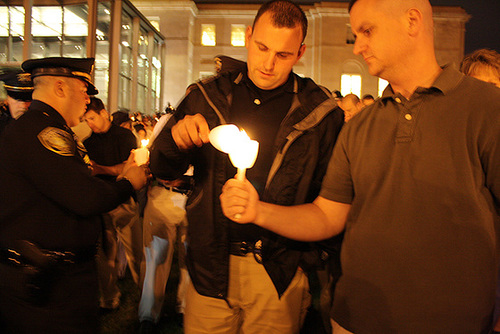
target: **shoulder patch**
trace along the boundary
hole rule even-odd
[[[62,129],[57,128],[53,127],[47,127],[40,132],[37,137],[43,146],[51,151],[63,156],[74,156],[76,151],[76,144],[72,135]]]

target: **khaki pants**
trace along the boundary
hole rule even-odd
[[[165,297],[165,288],[170,273],[174,250],[174,245],[178,247],[180,274],[177,296],[177,311],[183,314],[185,306],[185,292],[189,279],[185,265],[185,242],[187,226],[186,214],[184,209],[187,196],[167,189],[160,186],[154,186],[149,189],[147,203],[144,210],[143,229],[143,236],[145,260],[141,269],[144,279],[139,307],[139,320],[150,320],[158,323]]]
[[[103,215],[104,223],[104,232],[102,244],[98,252],[97,261],[99,284],[101,294],[100,301],[100,306],[104,308],[117,308],[119,304],[121,294],[118,288],[117,283],[118,270],[117,265],[117,241],[119,237],[124,247],[128,265],[135,283],[139,285],[140,275],[140,268],[143,257],[142,242],[142,222],[139,216],[137,204],[132,197],[127,202],[123,203],[113,210]]]
[[[223,334],[236,333],[249,334],[253,333],[258,334],[298,334],[302,325],[308,308],[311,302],[308,279],[300,268],[288,288],[280,299],[276,290],[263,265],[256,262],[251,252],[245,256],[230,256],[230,271],[228,301],[231,306],[224,300],[203,296],[197,293],[192,284],[189,284],[186,300],[186,310],[184,318],[184,329],[186,334]]]

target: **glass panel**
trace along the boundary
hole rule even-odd
[[[97,10],[97,19],[96,42],[96,49],[94,75],[94,82],[96,87],[99,91],[99,95],[105,104],[107,104],[109,77],[109,38],[111,15],[110,17],[111,11],[110,10],[111,6],[110,2],[99,2]]]
[[[140,29],[137,64],[138,68],[138,83],[143,85],[147,85],[149,63],[147,58],[148,46],[148,37],[146,32],[142,29]]]
[[[121,56],[120,73],[124,76],[131,78],[132,68],[132,20],[130,16],[124,12],[122,15],[121,43],[120,47],[121,49]]]
[[[202,27],[201,44],[204,46],[215,46],[216,44],[216,35],[215,24],[202,24],[201,27]]]
[[[88,7],[85,3],[80,5],[68,5],[63,8],[64,19],[63,17],[64,27],[64,32],[63,30],[65,36],[80,36],[84,37],[88,35],[88,26],[87,22],[88,18]]]
[[[81,58],[85,58],[86,56],[86,37],[67,37],[67,35],[64,39],[63,46],[62,56],[67,57]]]
[[[232,24],[231,27],[231,45],[234,46],[245,46],[245,35],[246,27],[245,25],[237,24]]]
[[[144,109],[146,108],[145,103],[146,96],[147,92],[147,88],[144,86],[143,85],[139,85],[138,87],[137,98],[137,111],[143,113],[149,113]]]
[[[10,25],[10,32],[11,36],[18,36],[23,37],[24,35],[24,21],[25,14],[24,7],[20,6],[16,6],[12,7],[9,7]]]
[[[9,35],[9,8],[5,6],[1,6],[0,9],[0,36],[3,37],[8,37]]]
[[[34,37],[47,36],[53,37],[54,36],[62,38],[63,18],[62,8],[58,6],[48,6],[44,7],[32,7],[32,34]]]
[[[118,108],[121,109],[126,109],[130,110],[131,88],[130,90],[131,82],[130,78],[125,77],[121,75],[120,74],[119,80],[119,84],[120,88],[119,95]]]

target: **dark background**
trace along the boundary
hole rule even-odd
[[[500,0],[429,0],[433,6],[459,6],[465,9],[470,16],[470,20],[466,23],[465,42],[465,55],[473,51],[480,48],[486,48],[493,49],[500,52]],[[262,3],[266,1],[252,0],[195,0],[195,2],[202,3],[238,3],[242,4],[247,3]],[[323,1],[346,2],[350,0],[292,0],[300,4],[310,4]]]

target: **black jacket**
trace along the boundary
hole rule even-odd
[[[219,196],[227,174],[226,170],[230,165],[227,155],[218,151],[210,143],[187,153],[178,150],[172,138],[170,130],[177,120],[181,119],[186,115],[201,113],[206,119],[210,128],[226,123],[231,104],[233,87],[240,82],[242,75],[241,70],[223,73],[192,85],[188,89],[186,97],[182,100],[176,112],[161,132],[153,144],[151,155],[151,169],[154,175],[164,179],[175,179],[181,176],[191,163],[194,167],[195,188],[187,203],[187,216],[189,221],[187,262],[190,275],[196,290],[202,295],[226,299],[228,287],[229,258],[228,223],[221,210]],[[291,108],[281,125],[274,144],[275,156],[269,175],[264,193],[261,199],[267,202],[285,205],[300,204],[313,201],[318,194],[336,138],[343,124],[343,116],[329,92],[315,84],[312,80],[292,74],[294,81],[294,95]],[[263,263],[276,288],[279,295],[283,294],[294,276],[305,251],[309,249],[309,244],[287,239],[267,231],[263,239]]]
[[[12,247],[11,242],[18,240],[28,240],[45,249],[73,251],[95,247],[101,228],[100,214],[111,210],[130,197],[134,190],[131,184],[125,180],[113,183],[109,183],[92,176],[86,164],[84,148],[74,140],[73,133],[59,113],[47,104],[34,100],[27,112],[7,128],[0,142],[0,247]]]

